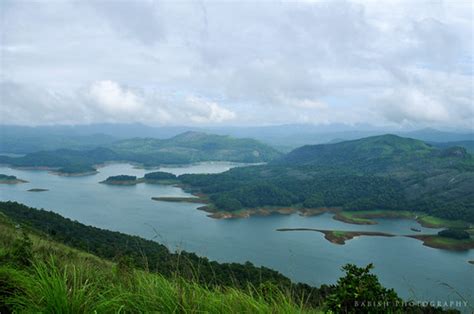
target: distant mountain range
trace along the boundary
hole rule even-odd
[[[163,127],[152,127],[141,124],[91,124],[93,125],[28,127],[0,125],[0,152],[17,153],[27,153],[42,150],[50,150],[62,148],[79,149],[89,149],[111,143],[120,139],[127,139],[139,137],[144,138],[166,139],[188,131],[202,132],[241,138],[253,138],[270,145],[286,153],[295,148],[309,144],[319,144],[332,142],[352,140],[361,138],[389,133],[430,142],[460,142],[465,147],[472,146],[471,141],[474,141],[474,130],[467,130],[454,132],[450,131],[441,131],[434,129],[426,129],[411,131],[407,131],[379,128],[366,125],[351,126],[340,124],[335,124],[319,126],[304,124],[254,127],[187,127],[183,126]]]

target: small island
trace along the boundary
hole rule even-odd
[[[71,165],[69,166],[60,168],[50,172],[52,173],[61,176],[74,177],[81,176],[85,176],[97,174],[98,172],[96,168],[86,165]]]
[[[100,182],[100,183],[112,185],[134,185],[141,182],[139,179],[138,181],[136,176],[124,175],[118,175],[116,176],[111,176],[109,177],[105,180]]]
[[[48,189],[38,188],[33,188],[26,191],[31,192],[42,192],[49,191]]]
[[[22,180],[16,177],[17,176],[10,175],[0,174],[0,184],[15,184],[22,183],[26,183],[29,181]]]
[[[141,183],[155,184],[168,185],[173,185],[179,183],[176,176],[174,174],[165,172],[157,171],[158,172],[153,172],[145,174],[143,178],[138,178],[135,176],[128,175],[124,175],[110,176],[105,180],[98,183],[114,185],[135,185]]]
[[[154,172],[148,173],[144,175],[144,182],[152,184],[167,184],[171,185],[179,183],[179,181],[177,178],[177,176],[171,173],[159,171]]]
[[[207,204],[207,200],[197,197],[152,197],[152,200],[158,201],[173,202],[181,202],[190,203]]]
[[[344,245],[346,241],[350,240],[356,237],[363,236],[377,236],[390,237],[394,237],[394,235],[386,233],[381,232],[361,231],[351,231],[331,230],[327,230],[308,228],[281,228],[276,230],[283,232],[292,231],[314,231],[319,232],[324,234],[326,240],[330,242],[335,244]]]

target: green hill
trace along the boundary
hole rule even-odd
[[[180,180],[194,190],[208,194],[216,210],[236,210],[244,208],[256,208],[264,206],[293,206],[305,208],[338,207],[349,210],[362,210],[381,209],[422,211],[444,218],[474,221],[474,158],[463,147],[453,147],[441,149],[429,145],[421,141],[390,135],[383,135],[352,141],[329,144],[305,146],[297,149],[267,165],[234,169],[222,174],[210,175],[180,175]]]
[[[150,156],[163,154],[164,155],[176,156],[176,160],[186,160],[187,162],[208,161],[258,162],[266,162],[274,159],[280,156],[278,152],[269,146],[252,139],[239,139],[228,136],[216,135],[190,131],[178,135],[169,139],[140,138],[124,140],[115,143],[109,146],[113,150],[122,155],[129,156]]]
[[[122,140],[109,145],[88,150],[79,150],[63,149],[30,153],[22,157],[14,157],[0,156],[0,163],[21,167],[45,167],[59,169],[60,172],[69,173],[93,172],[96,165],[109,161],[125,161],[139,163],[145,166],[157,166],[165,164],[182,164],[206,161],[223,161],[252,163],[257,162],[266,162],[279,157],[280,153],[268,146],[252,139],[237,139],[232,137],[193,132],[187,132],[168,139],[138,138]]]

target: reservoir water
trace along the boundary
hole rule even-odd
[[[150,199],[157,196],[190,196],[178,187],[144,184],[132,186],[112,186],[97,183],[112,175],[123,174],[141,176],[150,170],[137,169],[127,164],[112,164],[99,169],[99,174],[82,177],[63,177],[50,174],[45,171],[11,169],[6,167],[0,167],[0,173],[16,176],[30,182],[16,185],[0,185],[0,199],[17,201],[33,207],[51,210],[71,219],[90,225],[131,234],[158,241],[173,250],[186,250],[223,262],[243,262],[247,261],[275,269],[294,280],[318,286],[322,284],[334,284],[342,274],[340,267],[347,263],[354,263],[361,266],[370,263],[375,265],[375,272],[384,286],[394,288],[402,298],[420,301],[446,302],[467,300],[474,307],[474,265],[467,262],[474,259],[474,251],[454,252],[424,247],[421,241],[403,237],[361,237],[348,241],[343,245],[336,245],[329,242],[319,232],[276,232],[276,228],[312,228],[363,231],[378,231],[401,235],[415,233],[409,229],[415,227],[426,233],[434,233],[439,230],[424,228],[414,221],[399,219],[378,219],[377,225],[353,225],[334,220],[329,213],[314,217],[302,217],[298,215],[274,215],[267,217],[253,217],[246,219],[216,220],[208,217],[205,212],[195,209],[200,206],[196,204],[157,202]],[[224,171],[236,165],[218,162],[160,169],[177,174],[190,173],[214,173]],[[50,189],[45,192],[27,192],[32,188]],[[460,311],[469,312],[473,310],[462,306]]]

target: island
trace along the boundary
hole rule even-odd
[[[110,176],[105,180],[98,183],[113,185],[134,185],[141,182],[139,179],[138,181],[136,176],[124,175],[119,175],[115,176]]]
[[[154,184],[169,185],[178,184],[179,182],[176,175],[175,175],[171,173],[159,171],[154,172],[148,173],[144,175],[143,180],[146,183]]]
[[[110,176],[105,180],[98,183],[114,185],[135,185],[141,183],[155,184],[168,185],[175,185],[180,182],[174,174],[165,172],[157,171],[158,172],[153,172],[145,174],[141,179],[136,176],[127,175],[123,175]]]
[[[462,251],[474,249],[474,239],[471,238],[470,233],[473,230],[468,231],[457,229],[445,229],[436,234],[403,235],[402,237],[414,238],[423,241],[423,245],[434,248],[447,250]],[[307,228],[280,228],[275,231],[285,232],[292,231],[313,231],[322,233],[325,237],[325,239],[332,243],[342,245],[347,241],[360,236],[371,236],[394,237],[397,235],[382,232],[362,231],[329,230]]]
[[[49,191],[48,189],[38,188],[33,188],[26,191],[31,192],[42,192]]]
[[[29,182],[18,178],[17,177],[12,175],[0,174],[0,184],[15,184],[22,183],[26,183]]]
[[[80,176],[85,176],[97,174],[98,172],[96,168],[92,166],[86,165],[70,165],[63,167],[56,170],[52,170],[51,173],[61,176],[75,177]]]
[[[175,202],[195,203],[201,204],[205,204],[208,202],[207,201],[201,198],[197,197],[152,197],[151,199],[156,201]]]
[[[340,245],[344,245],[346,241],[350,240],[356,237],[363,236],[375,236],[390,237],[394,237],[394,235],[386,233],[381,232],[361,231],[351,231],[331,230],[327,230],[308,228],[281,228],[276,230],[281,232],[294,231],[314,231],[319,232],[324,234],[326,240],[332,243]]]

